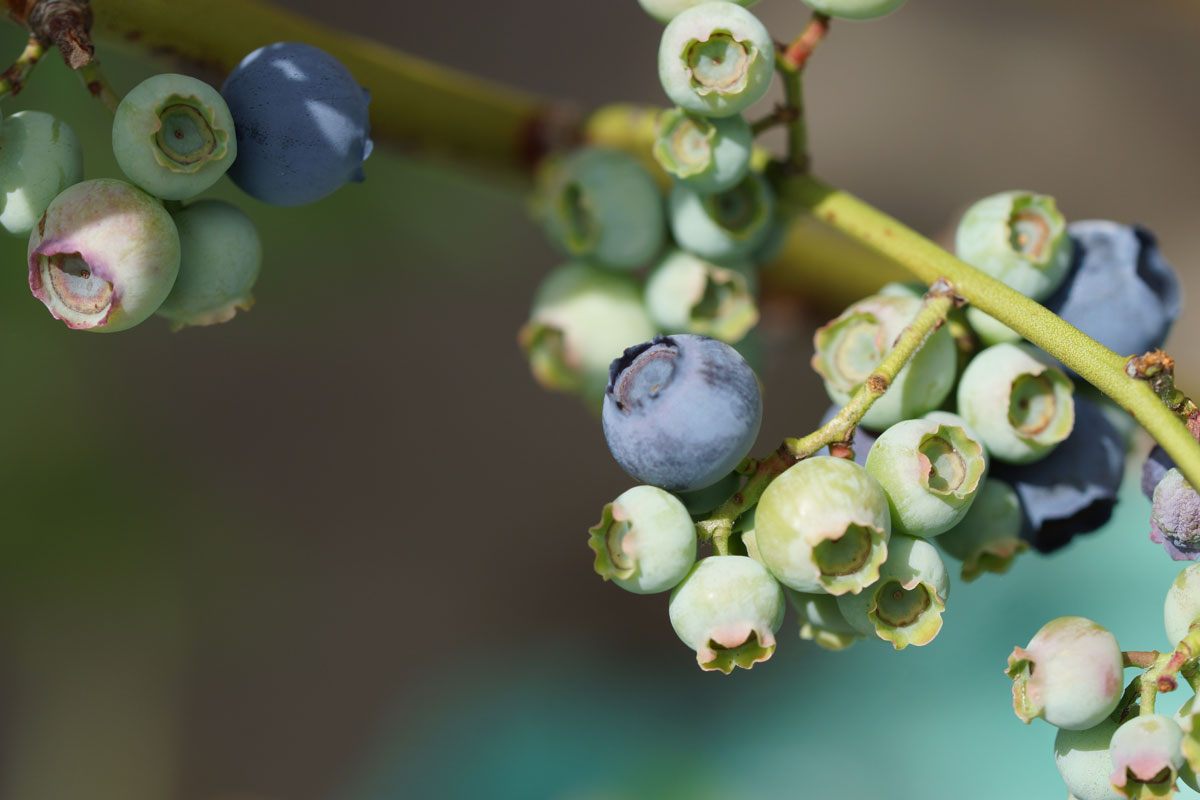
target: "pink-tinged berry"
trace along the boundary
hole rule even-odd
[[[1115,709],[1123,690],[1123,657],[1115,636],[1105,628],[1084,617],[1067,616],[1054,619],[1044,625],[1025,648],[1017,647],[1009,657],[1006,673],[1013,679],[1014,712],[1027,724],[1038,716],[1057,727],[1072,730],[1084,730],[1095,726]]]
[[[1114,769],[1110,777],[1111,785],[1123,796],[1135,800],[1148,800],[1152,798],[1170,798],[1174,796],[1178,771],[1183,762],[1181,746],[1183,735],[1179,725],[1169,717],[1157,714],[1136,716],[1121,725],[1113,735],[1109,749]]]
[[[677,585],[686,575],[695,562],[697,539],[691,517],[681,501],[666,491],[654,486],[643,485],[631,488],[604,507],[601,522],[589,529],[589,545],[596,555],[594,565],[595,571],[604,578],[633,593],[646,594],[666,591]]]
[[[28,248],[29,282],[32,293],[47,306],[53,316],[72,328],[109,332],[132,328],[155,312],[170,292],[178,274],[181,250],[177,229],[169,214],[156,199],[131,185],[118,180],[100,179],[74,184],[55,198],[31,235]]]
[[[669,606],[670,620],[679,638],[697,652],[697,662],[706,671],[718,670],[728,675],[735,666],[750,668],[753,664],[770,658],[776,646],[775,632],[781,627],[786,605],[781,587],[760,563],[746,556],[711,556],[698,562],[671,594]]]

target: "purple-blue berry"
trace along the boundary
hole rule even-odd
[[[603,428],[609,448],[620,466],[636,480],[676,492],[703,488],[725,477],[746,456],[758,433],[763,409],[758,379],[736,350],[722,342],[699,335],[662,336],[631,348],[612,363],[602,409]]]
[[[1176,467],[1167,471],[1154,489],[1152,501],[1150,540],[1161,545],[1175,561],[1194,561],[1200,558],[1200,496]]]
[[[363,181],[362,163],[371,152],[368,115],[369,94],[340,61],[317,47],[297,42],[278,42],[250,52],[230,74],[220,88],[236,127],[237,158],[227,174],[243,191],[268,204],[283,206],[296,206],[318,201],[349,181]]]
[[[1161,445],[1155,444],[1147,456],[1142,468],[1141,479],[1141,488],[1147,499],[1153,500],[1154,490],[1168,470],[1176,466],[1175,462],[1166,452]]]

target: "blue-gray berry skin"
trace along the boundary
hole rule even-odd
[[[1176,467],[1167,471],[1154,490],[1152,501],[1150,540],[1162,545],[1171,558],[1177,561],[1194,561],[1200,558],[1200,496]]]
[[[994,462],[993,476],[1012,485],[1020,499],[1026,526],[1023,536],[1040,552],[1051,552],[1065,546],[1074,535],[1095,531],[1108,521],[1115,505],[1124,467],[1124,445],[1121,435],[1095,404],[1076,394],[1075,401],[1076,422],[1070,436],[1045,458],[1032,464],[1016,465]]]
[[[1177,467],[1174,461],[1161,446],[1156,443],[1149,453],[1143,465],[1141,477],[1141,488],[1147,499],[1153,500],[1155,488],[1169,469]]]
[[[257,199],[275,206],[297,206],[320,200],[349,181],[363,181],[362,163],[371,152],[368,117],[369,95],[340,61],[317,47],[297,42],[279,42],[251,52],[229,75],[220,90],[233,117],[237,141],[237,158],[227,173],[241,189]]]
[[[1178,277],[1159,251],[1155,236],[1145,228],[1101,220],[1071,222],[1066,229],[1074,244],[1073,262],[1064,283],[1045,303],[1046,307],[1093,338],[1121,355],[1139,354],[1162,346],[1181,309],[1181,292]]]
[[[608,446],[620,466],[637,480],[675,492],[690,491],[711,485],[727,475],[746,455],[757,437],[762,415],[762,403],[757,377],[738,353],[728,344],[702,336],[683,334],[659,337],[631,348],[613,362],[603,404],[602,423]]]

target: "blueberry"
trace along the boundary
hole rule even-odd
[[[81,144],[69,126],[49,114],[38,111],[20,111],[9,116],[0,138],[0,229],[12,234],[27,234],[33,229],[54,198],[62,191],[83,178],[83,158]]]
[[[1166,452],[1161,445],[1155,444],[1149,453],[1143,465],[1141,477],[1141,487],[1144,495],[1152,501],[1155,488],[1169,469],[1175,468],[1175,462]]]
[[[1066,229],[1075,245],[1072,266],[1063,284],[1045,303],[1046,307],[1085,333],[1121,355],[1140,354],[1161,346],[1181,309],[1181,289],[1176,273],[1160,254],[1155,236],[1147,229],[1101,220],[1071,222]]]
[[[1124,447],[1120,434],[1096,405],[1083,397],[1075,396],[1075,425],[1072,433],[1045,458],[1033,464],[1018,466],[994,462],[993,475],[1013,486],[1020,500],[1027,526],[1023,535],[1041,552],[1051,552],[1067,544],[1074,535],[1094,531],[1106,523],[1112,514],[1124,470]]]
[[[720,341],[695,335],[662,336],[628,349],[612,363],[602,409],[603,428],[611,453],[623,469],[637,480],[676,492],[703,488],[725,477],[746,455],[757,436],[763,411],[757,377],[735,349]]]
[[[903,4],[905,0],[803,0],[806,4],[816,11],[835,17],[859,20],[869,19],[879,17],[894,11]]]
[[[653,155],[660,166],[675,178],[699,192],[708,193],[727,190],[738,184],[749,170],[753,145],[753,133],[750,125],[740,113],[724,118],[707,118],[676,108],[663,111],[658,117],[657,134],[653,149]]]
[[[1054,742],[1055,762],[1064,783],[1073,797],[1083,800],[1122,800],[1123,795],[1117,794],[1109,782],[1113,769],[1109,746],[1112,736],[1119,726],[1108,717],[1095,726],[1081,731],[1059,729]]]
[[[1152,506],[1150,540],[1161,545],[1175,561],[1194,561],[1200,558],[1200,497],[1176,467],[1167,471],[1154,489]]]
[[[361,164],[371,152],[367,107],[370,97],[341,62],[314,46],[294,42],[279,42],[253,51],[230,73],[221,89],[236,127],[237,158],[227,173],[239,187],[257,199],[275,206],[298,206],[320,200],[349,181],[363,180]]]
[[[1172,797],[1179,769],[1184,763],[1182,748],[1183,733],[1178,723],[1172,718],[1159,714],[1142,714],[1123,723],[1113,735],[1108,751],[1114,767],[1110,782],[1119,793],[1128,797]]]

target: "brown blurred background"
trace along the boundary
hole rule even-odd
[[[663,599],[628,596],[594,577],[583,531],[629,482],[607,455],[599,427],[578,402],[537,389],[514,342],[533,288],[558,259],[525,216],[523,197],[418,155],[378,150],[366,166],[368,181],[307,209],[272,209],[247,200],[225,181],[216,193],[248,209],[260,224],[267,252],[255,310],[222,327],[171,334],[156,320],[115,338],[68,332],[29,297],[21,264],[25,243],[0,239],[0,326],[5,385],[0,394],[0,743],[0,791],[11,800],[291,800],[442,795],[435,789],[364,789],[391,747],[417,747],[429,729],[473,731],[471,716],[504,692],[512,676],[604,691],[589,669],[621,677],[612,701],[628,700],[640,670],[687,696],[755,697],[755,675],[800,673],[811,647],[726,680],[700,674],[666,624]],[[900,12],[874,23],[837,23],[809,69],[806,93],[817,172],[930,235],[940,235],[973,199],[1001,189],[1027,188],[1053,194],[1069,219],[1102,217],[1149,226],[1193,293],[1200,255],[1200,7],[1192,0],[911,0]],[[654,68],[659,28],[632,0],[441,3],[292,0],[295,11],[442,63],[585,107],[615,101],[663,103]],[[813,317],[792,317],[767,328],[766,416],[759,448],[811,429],[827,401],[807,366]],[[84,139],[89,177],[115,176],[104,113],[51,58],[6,110],[43,107],[65,118]],[[157,71],[180,69],[123,44],[101,43],[107,69],[120,91]],[[789,38],[808,16],[799,0],[764,0],[755,9],[778,38]],[[1184,387],[1197,386],[1200,357],[1190,348],[1200,317],[1193,311],[1172,335]],[[478,768],[476,752],[437,751],[447,773]],[[494,797],[542,797],[533,786],[494,784]],[[21,33],[3,24],[0,53],[18,54]],[[808,297],[806,307],[837,313],[827,298]]]

